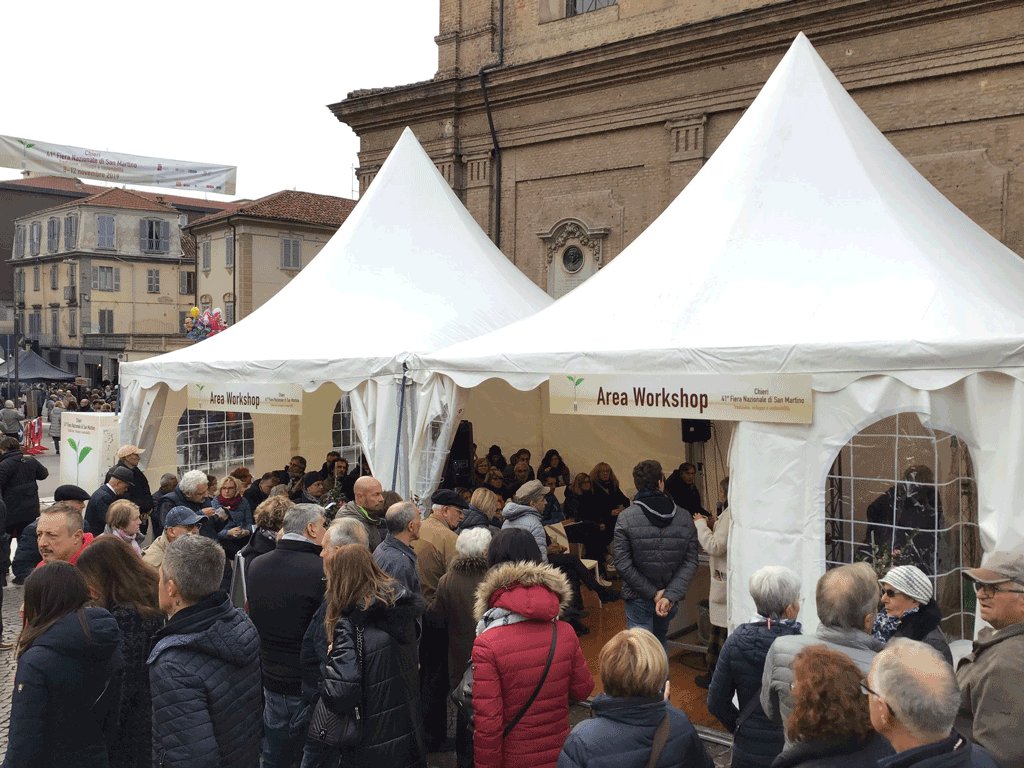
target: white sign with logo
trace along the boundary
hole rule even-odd
[[[303,390],[300,384],[193,384],[187,387],[189,409],[229,412],[246,412],[250,414],[281,415],[302,415]]]
[[[554,414],[575,414],[808,424],[812,422],[812,395],[810,375],[700,375],[634,374],[614,375],[592,374],[555,374],[550,377],[550,411]]]
[[[64,411],[61,417],[60,483],[71,483],[92,492],[102,485],[107,470],[117,462],[119,415],[111,413],[97,413]]]

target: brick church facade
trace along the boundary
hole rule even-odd
[[[798,32],[803,31],[863,110],[924,176],[987,231],[1020,254],[1024,252],[1024,16],[1018,0],[884,0],[441,0],[438,73],[430,82],[354,92],[330,109],[360,137],[360,191],[365,191],[405,126],[412,130],[478,222],[523,272],[557,298],[615,257],[661,213],[711,156],[758,92]],[[687,234],[681,230],[678,243],[685,253]]]

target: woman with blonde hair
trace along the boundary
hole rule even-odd
[[[644,768],[654,755],[658,768],[710,768],[714,765],[687,715],[669,703],[668,660],[661,642],[647,629],[635,628],[621,631],[605,644],[598,658],[604,691],[592,701],[592,719],[581,721],[567,738],[558,761],[558,768]]]
[[[319,696],[331,712],[344,717],[358,709],[362,732],[361,744],[340,749],[340,766],[426,766],[421,734],[422,719],[419,707],[419,685],[416,622],[425,609],[423,599],[392,579],[377,566],[366,545],[350,544],[339,548],[325,565],[327,583],[324,627],[330,642]],[[301,764],[305,767],[327,764],[339,751],[323,748],[310,734]]]
[[[128,544],[141,559],[143,553],[138,540],[138,536],[141,523],[141,515],[138,505],[126,499],[119,499],[111,503],[106,514],[106,526],[105,533],[113,535]]]
[[[493,536],[501,529],[502,519],[498,503],[498,497],[494,492],[485,487],[479,487],[472,494],[469,501],[470,507],[464,511],[464,517],[455,531],[459,532],[480,527],[487,527]]]
[[[224,523],[218,534],[219,543],[224,547],[225,553],[229,560],[242,548],[249,539],[255,526],[253,513],[243,494],[244,489],[240,480],[228,474],[220,483],[218,494],[212,501],[212,505],[219,515],[226,518]]]

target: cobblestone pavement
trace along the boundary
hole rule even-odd
[[[11,703],[16,667],[14,651],[0,651],[0,761],[6,753],[10,720]],[[2,620],[3,624],[3,639],[12,643],[16,640],[21,621],[19,610],[22,603],[23,587],[9,583],[3,590]]]

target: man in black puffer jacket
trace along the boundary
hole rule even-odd
[[[620,513],[615,528],[612,550],[615,567],[623,580],[622,596],[625,601],[626,628],[641,627],[652,632],[666,648],[668,627],[697,570],[698,562],[698,539],[695,525],[690,515],[664,494],[664,476],[660,462],[645,459],[633,468],[633,477],[637,492],[632,504]]]
[[[187,768],[258,768],[262,730],[262,690],[260,664],[260,642],[256,628],[242,610],[234,608],[226,594],[218,591],[225,565],[224,551],[216,542],[201,536],[181,536],[168,546],[160,572],[159,594],[161,607],[170,617],[167,624],[155,636],[155,646],[148,659],[152,695],[154,765]]]

